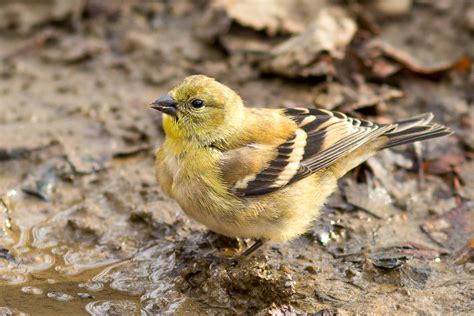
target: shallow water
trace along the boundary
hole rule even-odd
[[[76,260],[68,260],[68,254],[88,253],[86,249],[72,246],[60,245],[53,247],[42,244],[40,248],[36,247],[37,241],[33,232],[38,230],[40,226],[36,226],[32,229],[20,229],[21,233],[16,235],[10,234],[11,241],[17,239],[15,245],[11,247],[7,258],[0,259],[0,306],[11,307],[17,312],[22,312],[32,315],[63,315],[67,314],[76,315],[84,314],[103,315],[110,311],[138,313],[139,307],[139,296],[114,289],[109,284],[96,280],[112,269],[126,262],[116,259],[102,260],[95,258],[95,263],[82,264]],[[72,249],[76,248],[76,252]]]
[[[90,270],[75,277],[68,280],[58,280],[58,274],[53,271],[45,271],[38,276],[34,275],[32,280],[24,284],[16,285],[0,285],[0,306],[4,306],[15,307],[16,310],[32,315],[85,315],[89,314],[96,315],[104,315],[112,311],[121,311],[125,312],[138,313],[140,300],[138,296],[133,296],[113,289],[106,285],[101,284],[98,289],[86,288],[82,285],[90,279],[99,270]]]

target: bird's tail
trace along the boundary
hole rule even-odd
[[[398,121],[394,123],[396,128],[383,135],[389,138],[388,142],[380,149],[388,148],[404,144],[412,143],[418,141],[445,136],[453,133],[451,129],[440,124],[435,123],[431,123],[434,116],[432,113],[426,113],[407,119]]]

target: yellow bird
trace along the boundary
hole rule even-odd
[[[166,137],[156,156],[156,171],[158,182],[166,193],[177,201],[187,215],[217,233],[231,237],[255,238],[257,242],[242,254],[249,255],[267,240],[287,241],[295,238],[307,231],[327,198],[337,188],[337,180],[380,150],[400,145],[451,134],[451,130],[439,124],[430,123],[434,115],[430,113],[385,125],[349,117],[341,113],[318,109],[301,108],[279,109],[246,107],[238,94],[228,87],[205,75],[194,75],[186,78],[166,95],[153,102],[151,107],[163,112],[163,125]]]

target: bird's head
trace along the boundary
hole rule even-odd
[[[241,99],[235,91],[211,78],[203,75],[193,75],[186,78],[176,86],[166,95],[156,100],[152,103],[152,108],[163,112],[163,124],[167,136],[192,139],[194,141],[205,143],[211,143],[222,138],[227,134],[232,132],[234,127],[239,123],[243,109],[243,104]]]

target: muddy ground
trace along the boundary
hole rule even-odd
[[[0,315],[122,315],[168,313],[259,314],[318,313],[322,315],[374,314],[471,315],[474,309],[474,73],[474,2],[469,0],[295,1],[157,1],[39,0],[23,1],[3,0],[0,7]],[[214,77],[239,91],[248,105],[269,107],[316,106],[382,122],[430,111],[435,113],[436,120],[453,128],[455,135],[381,153],[344,178],[311,231],[289,244],[268,243],[257,255],[236,265],[229,258],[252,242],[221,238],[188,219],[158,187],[153,172],[154,151],[163,139],[159,113],[148,108],[150,102],[188,75],[198,73]]]

